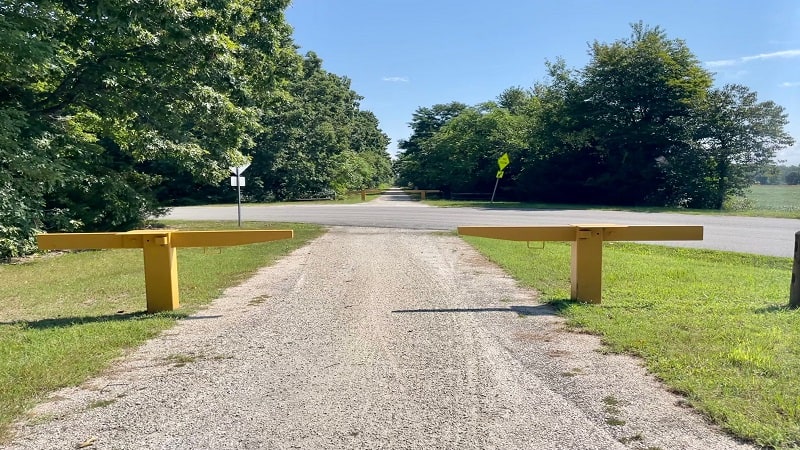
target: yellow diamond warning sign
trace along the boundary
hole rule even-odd
[[[509,153],[504,153],[498,160],[498,165],[500,169],[501,173],[498,173],[498,178],[501,178],[503,169],[509,164],[510,160],[508,154]]]

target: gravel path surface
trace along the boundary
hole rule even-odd
[[[361,228],[333,228],[329,233],[227,292],[211,306],[136,350],[100,376],[78,388],[59,391],[50,402],[36,407],[29,422],[19,425],[17,438],[8,449],[63,449],[91,443],[91,449],[417,448],[422,449],[726,449],[749,448],[720,433],[654,380],[633,357],[603,354],[597,337],[565,331],[562,320],[536,301],[536,293],[522,288],[455,236],[416,230]]]

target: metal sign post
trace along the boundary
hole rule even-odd
[[[493,203],[497,187],[498,187],[499,181],[504,175],[504,168],[508,165],[510,161],[508,153],[504,153],[498,160],[498,164],[499,168],[496,175],[496,182],[492,194],[491,198],[490,203]]]
[[[238,225],[241,229],[242,224],[241,211],[241,187],[245,186],[245,179],[240,174],[249,167],[250,163],[244,164],[246,165],[235,167],[230,167],[231,172],[235,174],[235,175],[231,177],[231,185],[237,187],[237,207]]]

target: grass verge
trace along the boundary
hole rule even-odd
[[[611,351],[631,353],[643,358],[649,370],[677,392],[684,394],[690,403],[734,435],[771,448],[787,449],[800,447],[800,384],[796,381],[800,368],[800,311],[787,308],[792,259],[626,243],[607,243],[604,247],[603,304],[595,306],[569,301],[569,243],[548,243],[545,249],[528,249],[525,243],[469,237],[465,239],[523,283],[540,291],[543,300],[556,306],[571,325],[600,335]]]
[[[753,210],[760,211],[770,211],[783,214],[781,217],[795,218],[800,218],[800,185],[753,185],[747,192],[746,196],[753,204]]]
[[[444,207],[467,207],[501,209],[552,210],[592,210],[625,211],[656,213],[675,213],[695,215],[713,215],[759,217],[800,219],[800,185],[795,186],[777,185],[755,185],[747,190],[745,204],[736,209],[709,210],[657,207],[629,207],[594,205],[560,204],[496,201],[492,203],[487,201],[454,200],[440,199],[426,200],[425,202],[433,206]]]
[[[0,367],[0,442],[9,439],[9,425],[26,410],[49,393],[59,388],[78,384],[104,369],[112,359],[172,326],[178,320],[218,297],[224,289],[243,281],[261,267],[268,265],[323,233],[322,227],[305,224],[272,224],[260,222],[243,224],[243,229],[294,229],[295,239],[217,249],[178,249],[178,260],[181,309],[170,313],[146,314],[142,250],[113,250],[77,252],[33,258],[16,264],[0,265]],[[198,230],[237,229],[236,222],[189,222],[165,221],[169,228]]]

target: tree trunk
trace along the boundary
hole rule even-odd
[[[719,178],[717,184],[717,188],[716,197],[714,204],[715,209],[723,209],[725,199],[727,194],[728,184],[727,180],[728,178],[728,163],[726,160],[718,161],[718,174]]]

